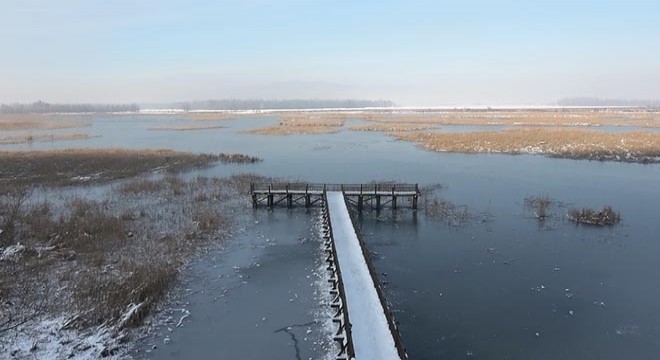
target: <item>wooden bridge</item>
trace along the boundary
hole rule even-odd
[[[385,206],[389,205],[394,209],[402,205],[408,205],[417,210],[420,193],[418,184],[324,184],[302,183],[251,183],[251,189],[252,201],[255,208],[262,204],[272,207],[278,205],[285,205],[290,208],[296,205],[303,205],[309,207],[322,202],[326,193],[335,191],[343,193],[348,202],[356,206],[360,211],[366,206],[378,210]]]
[[[407,360],[408,356],[402,342],[397,325],[386,301],[368,250],[357,228],[355,219],[348,209],[350,203],[361,209],[366,204],[378,209],[388,203],[396,209],[398,200],[402,199],[410,203],[415,210],[420,194],[417,184],[369,184],[357,185],[335,184],[271,184],[251,184],[253,204],[256,208],[262,202],[271,207],[284,202],[289,208],[297,204],[309,207],[321,203],[322,233],[326,255],[326,260],[332,299],[330,306],[334,312],[332,320],[338,326],[333,338],[338,343],[339,351],[336,355],[336,360]]]

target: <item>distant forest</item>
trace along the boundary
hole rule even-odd
[[[7,114],[41,113],[100,113],[123,112],[135,112],[140,110],[140,107],[136,104],[53,104],[40,101],[29,104],[21,104],[17,103],[13,104],[0,104],[0,113]]]
[[[203,101],[181,102],[166,104],[153,104],[157,107],[174,108],[188,110],[249,110],[272,109],[311,109],[334,108],[354,108],[377,107],[394,107],[395,103],[385,100],[305,100],[301,99],[283,100],[241,99],[227,99],[223,100],[209,100]]]
[[[575,97],[573,98],[564,98],[558,101],[558,105],[563,106],[621,106],[644,107],[651,107],[655,108],[660,107],[660,100],[650,100],[628,99],[605,99],[589,97]]]
[[[292,100],[234,99],[227,99],[223,100],[213,100],[151,104],[142,104],[143,108],[195,110],[250,110],[273,109],[311,109],[336,108],[392,107],[396,105],[392,101],[382,100]],[[27,104],[22,103],[0,104],[0,113],[7,114],[42,113],[101,113],[124,112],[136,112],[140,110],[141,106],[137,104],[60,104],[39,101]]]

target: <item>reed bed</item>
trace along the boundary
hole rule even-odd
[[[418,131],[427,130],[438,129],[437,125],[429,124],[420,124],[398,123],[389,123],[385,124],[375,124],[357,125],[347,128],[352,131],[363,131],[386,132],[399,132]]]
[[[68,141],[79,140],[84,140],[89,139],[95,137],[88,134],[82,133],[66,133],[64,134],[39,134],[37,135],[31,134],[16,136],[9,136],[0,138],[0,145],[22,144],[42,142]]]
[[[569,210],[567,217],[572,221],[579,224],[585,224],[597,226],[617,225],[621,220],[621,215],[608,205],[599,210],[595,210],[590,208],[573,209]]]
[[[553,203],[553,200],[549,196],[546,195],[542,196],[529,197],[525,199],[525,206],[533,211],[534,215],[538,220],[543,221],[547,219],[551,214],[550,210]]]
[[[653,109],[537,109],[530,110],[524,109],[515,110],[471,109],[431,110],[369,110],[277,113],[280,117],[323,120],[342,119],[358,119],[380,123],[449,125],[500,126],[588,127],[613,126],[660,127],[660,111]]]
[[[37,114],[0,114],[0,131],[42,130],[47,130],[73,128],[86,127],[92,125],[88,122],[78,121],[62,120],[60,116]]]
[[[161,126],[151,127],[147,130],[162,131],[191,131],[200,130],[213,129],[226,128],[225,126],[217,125],[165,125]]]
[[[330,134],[339,132],[342,129],[338,127],[320,126],[295,126],[291,127],[279,126],[273,126],[271,127],[265,127],[247,130],[243,133],[262,135],[290,135],[313,134]]]
[[[249,183],[264,180],[258,175],[245,174],[224,178],[199,177],[186,180],[173,175],[134,179],[111,187],[93,199],[68,195],[55,188],[48,188],[48,193],[35,196],[33,192],[17,189],[0,193],[0,335],[0,348],[13,350],[19,348],[12,341],[14,333],[29,334],[29,338],[40,346],[57,346],[59,357],[94,358],[120,353],[120,349],[128,338],[171,288],[181,269],[194,254],[221,243],[229,234],[237,217],[247,208]],[[58,318],[57,324],[48,336],[50,344],[41,343],[41,325]],[[35,353],[26,348],[17,350],[13,357],[32,358]],[[95,341],[89,344],[85,334],[91,334]],[[71,332],[78,332],[79,337],[69,338]]]
[[[660,133],[642,132],[628,132],[614,133],[576,129],[558,128],[547,129],[543,128],[524,128],[493,132],[437,133],[394,133],[393,135],[400,140],[413,141],[430,150],[442,152],[485,153],[530,154],[539,154],[557,157],[579,159],[621,161],[627,162],[650,163],[660,162]]]
[[[0,152],[0,186],[49,185],[70,185],[96,183],[122,178],[132,177],[144,173],[158,171],[177,172],[211,165],[216,162],[229,163],[253,163],[261,160],[258,158],[241,154],[199,154],[166,150],[148,149],[144,150],[106,149],[73,149],[61,150]]]

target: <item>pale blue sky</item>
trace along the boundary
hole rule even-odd
[[[221,98],[347,98],[390,99],[402,105],[546,104],[565,96],[660,99],[660,1],[492,1],[480,0],[458,1],[258,1],[146,1],[0,0],[0,102],[43,100],[55,102],[148,102]]]

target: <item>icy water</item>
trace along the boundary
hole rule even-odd
[[[151,126],[188,123],[174,116],[122,117],[98,117],[86,131],[102,137],[79,141],[4,146],[0,149],[99,147],[166,148],[204,152],[240,152],[264,158],[263,164],[219,166],[198,173],[221,176],[241,172],[252,172],[271,177],[324,182],[365,182],[383,180],[445,185],[439,194],[455,203],[467,205],[474,217],[464,226],[452,226],[403,209],[396,213],[365,211],[361,217],[361,230],[373,255],[410,356],[415,359],[655,359],[660,352],[660,315],[656,309],[660,292],[660,222],[660,166],[580,161],[531,156],[440,154],[424,151],[409,143],[396,141],[380,133],[346,131],[338,134],[277,137],[239,134],[239,130],[275,123],[276,118],[208,122],[228,128],[193,131],[149,131]],[[251,213],[246,230],[234,238],[224,251],[209,255],[192,269],[183,286],[191,289],[181,305],[192,314],[170,333],[166,328],[143,346],[141,354],[154,359],[189,358],[296,359],[296,345],[300,359],[323,357],[323,324],[317,322],[319,315],[317,271],[318,245],[313,236],[316,216],[301,210],[261,210]],[[573,225],[564,219],[570,206],[601,207],[607,203],[622,213],[623,221],[620,226],[601,228]],[[552,217],[541,225],[524,206],[525,197],[547,195],[564,205],[552,208]],[[174,310],[171,314],[175,324],[182,314]],[[268,237],[277,239],[273,246],[265,242]]]

